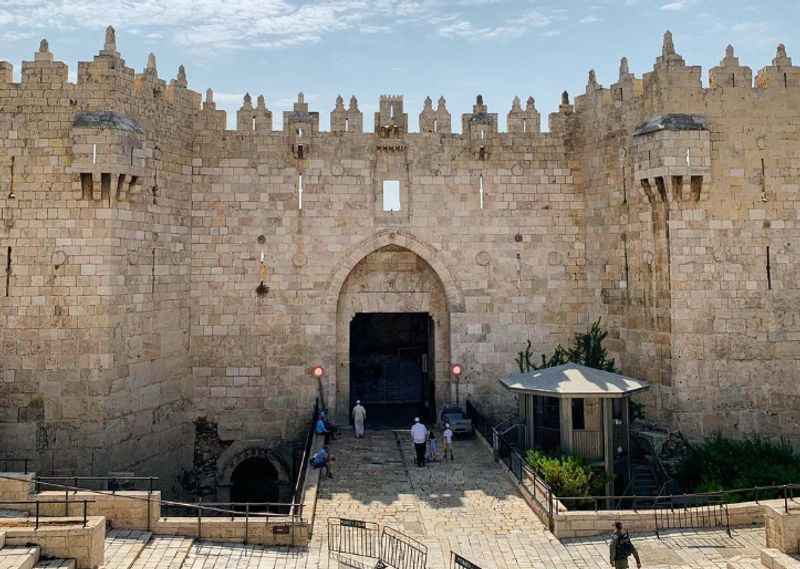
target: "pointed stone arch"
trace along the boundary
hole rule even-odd
[[[463,294],[454,277],[452,272],[439,251],[432,246],[423,242],[410,233],[394,230],[383,230],[364,240],[354,247],[346,256],[337,263],[337,267],[332,273],[328,280],[326,302],[334,306],[338,303],[339,295],[346,280],[356,266],[368,255],[386,246],[393,245],[401,247],[414,253],[426,262],[437,275],[444,288],[447,299],[448,309],[451,314],[464,311],[464,301]]]

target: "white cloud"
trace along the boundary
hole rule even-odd
[[[688,0],[677,0],[677,1],[665,4],[660,7],[661,10],[666,11],[681,11],[688,7],[689,3]]]
[[[391,33],[391,27],[387,25],[376,25],[366,24],[359,27],[359,31],[364,34]]]
[[[589,15],[579,20],[580,25],[581,24],[586,24],[602,22],[603,21],[602,19],[598,17],[593,15]]]
[[[530,11],[522,16],[513,19],[509,19],[496,26],[476,27],[468,20],[457,20],[445,26],[439,28],[439,35],[449,39],[485,40],[498,39],[511,39],[520,37],[533,28],[545,28],[552,23],[551,18],[537,11]]]

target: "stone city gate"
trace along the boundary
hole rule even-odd
[[[434,419],[437,407],[449,400],[448,368],[450,360],[450,307],[456,297],[449,273],[444,266],[436,270],[430,259],[436,255],[411,238],[393,233],[371,242],[369,251],[342,276],[337,303],[337,358],[335,394],[337,407],[341,411],[350,409],[356,400],[361,400],[371,411],[370,420],[393,426],[407,425],[415,415]]]

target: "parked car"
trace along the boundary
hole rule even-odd
[[[454,434],[459,435],[473,435],[474,431],[471,419],[467,418],[465,413],[459,406],[446,406],[441,413],[441,422],[443,427],[445,423],[449,423]]]

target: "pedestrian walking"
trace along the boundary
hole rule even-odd
[[[637,550],[633,545],[628,532],[623,530],[623,526],[622,522],[617,521],[614,525],[615,530],[610,543],[610,564],[617,569],[628,569],[629,565],[628,561],[628,557],[633,555],[637,565],[637,569],[641,569],[641,562]]]
[[[354,422],[355,438],[363,438],[365,433],[366,409],[361,404],[360,400],[357,400],[352,412]]]
[[[419,467],[425,467],[425,457],[428,435],[428,431],[424,424],[421,423],[419,417],[416,417],[410,431],[413,443],[414,443],[416,458],[416,465]]]
[[[448,455],[449,453],[449,458],[452,462],[454,460],[453,451],[453,438],[454,434],[449,424],[450,423],[445,423],[445,429],[443,433],[443,451],[444,461],[448,460]]]
[[[438,447],[435,432],[431,429],[429,432],[428,439],[427,460],[430,462],[434,462],[438,460]]]

